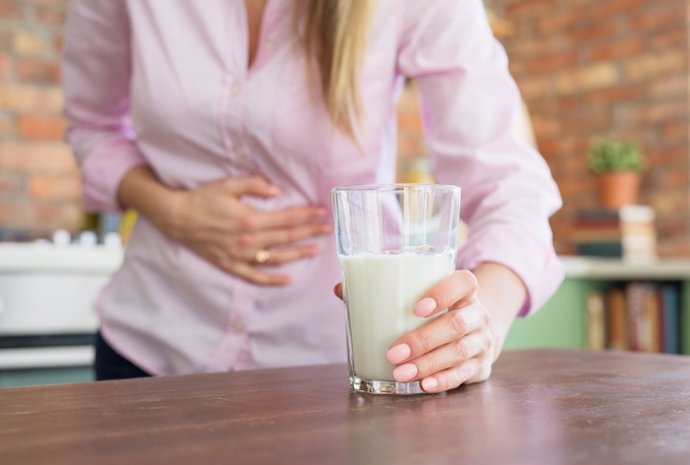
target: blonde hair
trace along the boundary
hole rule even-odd
[[[305,20],[304,43],[308,57],[316,62],[320,74],[321,88],[326,106],[334,126],[356,141],[355,125],[362,115],[362,107],[359,78],[368,39],[369,25],[373,0],[303,0],[296,2],[297,8],[295,17],[301,16]]]

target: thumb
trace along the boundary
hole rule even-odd
[[[251,177],[229,178],[226,182],[226,186],[230,193],[235,196],[240,197],[243,195],[252,195],[265,198],[269,198],[277,196],[281,194],[281,191],[262,177],[258,176],[249,176]]]

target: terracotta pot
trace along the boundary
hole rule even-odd
[[[597,176],[600,202],[603,207],[614,209],[620,208],[620,207],[637,203],[640,181],[640,174],[635,171],[615,171],[603,173]]]

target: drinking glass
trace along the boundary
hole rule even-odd
[[[343,290],[347,313],[347,343],[350,386],[354,391],[381,394],[413,394],[424,393],[418,381],[400,383],[393,380],[393,366],[386,361],[386,351],[397,338],[425,324],[429,320],[414,315],[413,306],[432,286],[455,270],[461,190],[457,186],[425,184],[375,184],[333,188],[332,195],[334,208],[336,240],[343,278]]]

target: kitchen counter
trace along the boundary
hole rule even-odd
[[[690,451],[690,357],[651,354],[550,350],[504,352],[490,381],[465,387],[446,394],[404,397],[382,397],[353,394],[348,391],[345,365],[277,369],[0,390],[0,455],[4,463],[45,464],[209,464],[464,464],[687,464]]]

